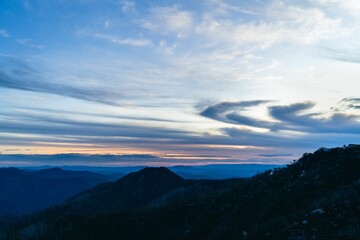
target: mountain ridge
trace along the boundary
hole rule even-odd
[[[54,175],[54,169],[37,171],[26,171],[15,168],[0,168],[0,216],[13,214],[16,215],[20,215],[43,209],[60,203],[69,197],[87,188],[91,188],[100,183],[110,181],[110,179],[104,175],[90,173],[71,171],[56,169],[57,176]]]

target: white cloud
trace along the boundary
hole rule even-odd
[[[208,0],[208,3],[211,4],[211,7],[215,13],[220,14],[227,14],[230,12],[234,12],[242,14],[253,15],[257,15],[259,14],[259,10],[253,7],[251,7],[239,6],[230,4],[223,0]],[[240,1],[239,4],[243,4]],[[245,2],[247,1],[243,2],[243,3],[247,3]]]
[[[340,27],[342,22],[341,18],[331,18],[327,16],[325,12],[320,9],[314,8],[305,8],[297,6],[290,5],[286,5],[280,2],[275,4],[269,8],[269,16],[273,17],[275,21],[277,26],[282,29],[283,33],[282,37],[286,39],[288,37],[291,41],[307,44],[315,43],[320,40],[328,38],[333,34],[339,35],[342,31]]]
[[[133,38],[120,38],[116,36],[106,34],[102,34],[99,33],[91,35],[96,38],[106,40],[116,44],[125,45],[135,46],[140,47],[145,46],[149,46],[153,43],[149,40],[144,38],[131,39]]]
[[[10,35],[6,30],[2,29],[0,29],[0,36],[4,37],[5,38],[10,36]]]
[[[157,7],[152,9],[150,18],[142,22],[143,27],[152,31],[159,32],[163,34],[175,33],[177,37],[181,38],[187,35],[187,34],[191,29],[193,25],[193,14],[188,11],[181,10],[177,7]]]
[[[134,1],[124,0],[126,1],[122,1],[121,4],[121,9],[124,13],[128,12],[135,11],[135,3]]]
[[[106,20],[104,23],[104,28],[107,29],[111,26],[111,24],[110,20]]]
[[[190,37],[196,37],[208,45],[217,46],[225,44],[232,44],[235,46],[239,46],[243,44],[249,44],[263,48],[267,48],[275,44],[284,43],[291,43],[308,45],[337,36],[345,32],[345,29],[341,29],[342,19],[330,17],[321,9],[288,4],[281,1],[276,1],[269,4],[261,4],[262,10],[253,11],[241,6],[233,5],[221,0],[213,0],[209,3],[214,7],[200,12],[192,12],[181,9],[177,6],[167,7],[155,7],[150,10],[151,13],[149,17],[141,21],[142,27],[154,32],[167,35],[173,35],[178,38]],[[257,17],[243,17],[251,15]]]
[[[317,2],[323,5],[329,6],[335,8],[341,8],[349,12],[354,15],[360,16],[360,1],[358,0],[311,0],[311,2]]]
[[[171,55],[174,54],[175,51],[177,47],[177,43],[175,43],[171,45],[168,44],[165,40],[161,40],[159,43],[159,48],[164,52],[167,54]]]
[[[17,39],[16,41],[20,44],[24,46],[25,46],[38,49],[42,49],[45,47],[42,45],[33,43],[30,39]]]
[[[340,30],[341,19],[333,19],[326,16],[326,14],[319,9],[307,9],[296,6],[288,6],[282,3],[277,3],[269,6],[264,13],[264,18],[246,22],[241,19],[219,18],[211,14],[204,15],[202,22],[196,28],[197,33],[205,35],[223,42],[230,42],[237,45],[245,43],[257,44],[263,48],[267,48],[277,43],[287,42],[301,44],[312,44],[327,38],[333,34],[339,34]]]

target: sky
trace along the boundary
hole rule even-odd
[[[212,0],[182,1],[78,0],[2,0],[0,4],[0,151],[2,164],[35,164],[24,156],[20,158],[6,158],[8,154],[44,155],[76,153],[99,159],[90,163],[101,165],[106,163],[101,158],[95,156],[122,155],[110,164],[132,165],[136,164],[153,165],[159,161],[161,165],[231,163],[259,163],[284,164],[320,147],[332,147],[360,143],[360,2],[356,0],[256,0],[250,1]],[[86,158],[81,158],[80,164],[87,165]],[[47,160],[36,164],[46,164]]]

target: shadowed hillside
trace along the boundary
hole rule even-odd
[[[14,168],[0,168],[0,216],[6,215],[23,214],[46,208],[60,203],[71,196],[84,190],[95,186],[100,183],[109,181],[108,177],[104,175],[91,173],[84,171],[67,171],[55,168],[29,172]]]

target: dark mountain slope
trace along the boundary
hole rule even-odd
[[[74,195],[88,188],[94,187],[96,185],[103,182],[108,181],[107,177],[99,174],[88,173],[72,171],[66,171],[59,169],[52,169],[30,172],[25,171],[14,168],[0,168],[0,216],[14,214],[23,214],[49,207],[60,203],[69,197]]]
[[[160,168],[145,168],[137,172],[131,173],[113,183],[102,184],[92,189],[83,192],[67,201],[66,208],[71,208],[72,212],[87,212],[99,213],[112,212],[130,208],[138,207],[150,202],[176,189],[187,186],[189,182],[183,179],[166,168],[162,167]]]
[[[287,167],[267,171],[248,179],[235,179],[227,181],[190,181],[186,187],[174,194],[167,200],[158,205],[142,204],[138,207],[126,208],[106,214],[97,214],[82,212],[63,212],[64,208],[59,207],[41,213],[22,220],[8,229],[3,239],[21,239],[20,236],[31,237],[35,239],[246,239],[264,239],[360,239],[360,145],[350,145],[342,148],[326,149],[321,149],[311,154],[307,154]],[[83,200],[79,197],[83,195],[85,200],[95,197],[94,192],[103,194],[103,190],[109,188],[104,185],[79,195],[76,199],[80,207]]]

